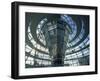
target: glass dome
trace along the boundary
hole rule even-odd
[[[47,67],[64,66],[74,66],[89,65],[89,55],[90,57],[89,48],[89,16],[85,15],[79,15],[61,14],[44,14],[40,15],[39,13],[37,14],[33,14],[35,13],[29,14],[27,13],[28,16],[26,17],[28,21],[26,21],[27,23],[26,28],[26,32],[25,49],[25,66],[26,68],[43,67]],[[33,20],[37,19],[36,20],[36,21]],[[36,16],[33,16],[34,15]],[[37,24],[34,24],[35,23]]]

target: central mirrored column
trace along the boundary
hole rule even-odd
[[[46,46],[48,47],[50,55],[52,59],[52,66],[64,66],[64,63],[65,51],[67,47],[66,44],[67,44],[70,31],[69,27],[68,27],[67,23],[66,23],[62,20],[61,20],[60,16],[56,16],[58,17],[49,18],[52,20],[50,20],[42,27],[42,31],[45,37],[46,42]]]

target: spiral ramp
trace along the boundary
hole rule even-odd
[[[51,67],[55,65],[52,65],[52,61],[53,55],[51,54],[50,53],[49,47],[48,47],[45,36],[42,29],[45,26],[49,26],[50,30],[52,30],[56,28],[56,27],[57,26],[53,25],[52,20],[56,20],[54,19],[57,18],[58,14],[47,14],[31,13],[26,13],[26,21],[25,38],[25,66],[26,68],[43,67]],[[89,51],[90,47],[89,49],[90,42],[89,39],[89,16],[85,15],[77,15],[63,14],[59,14],[61,20],[63,20],[65,24],[66,23],[68,27],[71,32],[67,35],[69,36],[64,36],[68,38],[68,42],[63,44],[65,44],[64,60],[63,58],[64,65],[62,66],[74,66],[89,65],[89,56],[90,56]],[[49,34],[48,37],[49,39]],[[46,29],[45,31],[47,31]]]

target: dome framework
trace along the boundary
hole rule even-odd
[[[89,65],[89,55],[90,57],[89,50],[89,16],[87,15],[80,15],[62,14],[53,14],[35,13],[26,13],[26,28],[25,47],[25,66],[26,68],[43,67],[47,67],[64,66],[74,66]]]

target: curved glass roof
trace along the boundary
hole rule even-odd
[[[70,31],[70,32],[67,37],[69,41],[64,43],[65,47],[64,57],[63,62],[64,60],[64,66],[76,66],[85,65],[89,65],[89,55],[90,57],[89,48],[89,24],[89,16],[80,15],[76,15],[56,14],[39,14],[29,13],[29,15],[27,12],[26,16],[28,14],[28,16],[26,17],[28,21],[26,21],[28,25],[26,25],[26,33],[25,50],[25,66],[26,68],[43,67],[52,67],[52,63],[53,55],[50,55],[50,50],[47,44],[47,39],[50,40],[51,40],[48,33],[50,33],[53,37],[56,27],[57,29],[57,25],[53,20],[53,18],[56,16],[54,15],[59,15],[61,20],[62,20],[66,23],[66,27],[68,27]],[[37,20],[37,24],[33,27],[34,23],[33,21],[36,19]],[[46,35],[46,37],[43,32],[43,28],[44,28]],[[31,30],[36,29],[33,31]],[[48,29],[46,28],[47,26],[48,28]],[[66,36],[67,35],[63,36],[66,37]],[[52,20],[49,19],[51,18]],[[58,31],[57,33],[59,33]],[[50,42],[49,40],[48,42]],[[34,15],[36,16],[33,16]],[[39,16],[41,17],[38,17]]]

